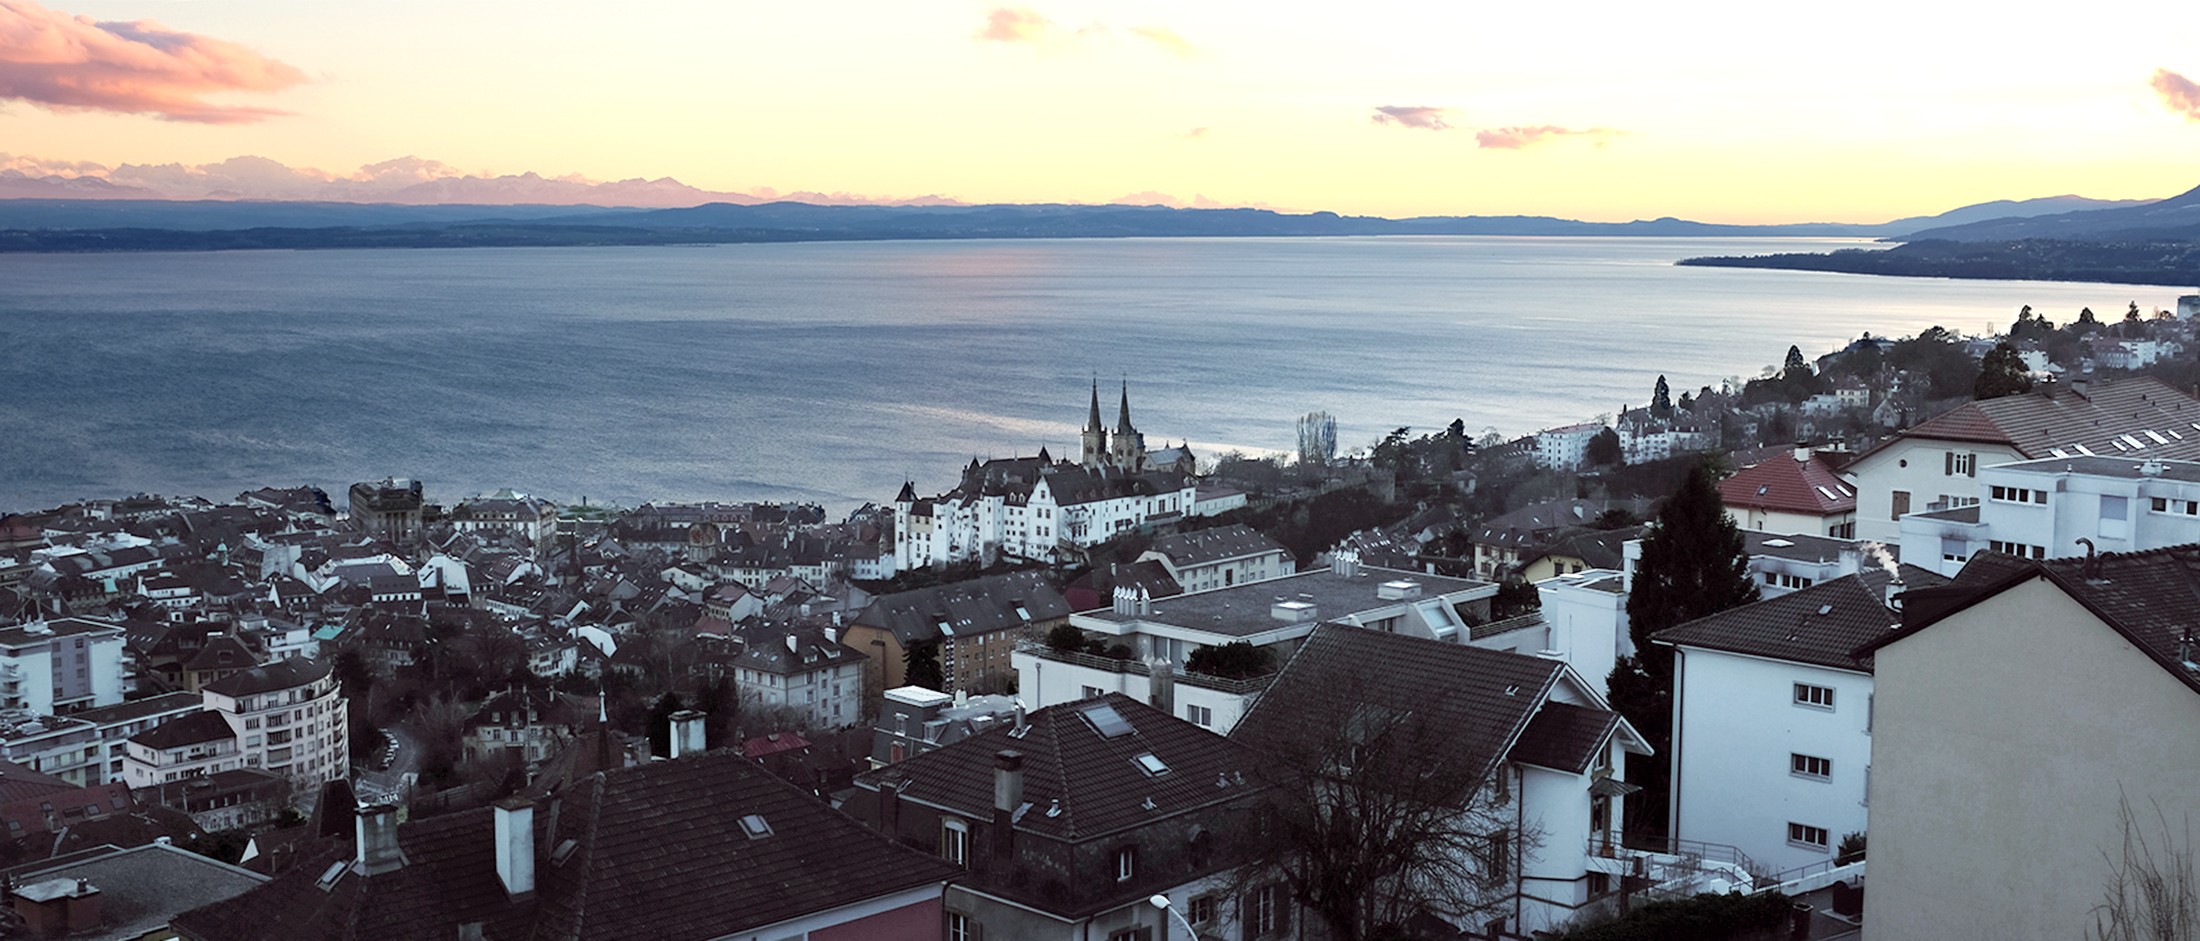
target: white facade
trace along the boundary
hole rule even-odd
[[[1536,584],[1547,629],[1544,650],[1555,651],[1599,696],[1608,695],[1606,684],[1618,657],[1634,654],[1630,633],[1624,575],[1613,570],[1594,569],[1551,578]],[[1517,652],[1534,654],[1540,651],[1526,650]]]
[[[1633,429],[1620,435],[1623,459],[1630,464],[1661,460],[1675,456],[1707,450],[1710,445],[1710,436],[1703,432],[1667,428],[1658,430]]]
[[[285,775],[302,788],[311,788],[349,774],[347,704],[333,675],[325,666],[310,670],[300,669],[298,683],[263,689],[252,679],[265,672],[306,661],[282,661],[220,679],[201,690],[206,708],[221,713],[235,734],[245,766]]]
[[[1589,441],[1606,427],[1598,423],[1583,423],[1544,430],[1535,435],[1535,463],[1540,467],[1559,470],[1576,470],[1586,462],[1586,451]]]
[[[1865,831],[1872,742],[1873,678],[1870,674],[1688,646],[1676,647],[1670,833],[1681,839],[1736,847],[1762,867],[1775,873],[1832,859],[1843,835]],[[1804,840],[1791,840],[1790,824],[1805,826]],[[1809,841],[1819,833],[1826,834],[1823,846]]]
[[[1150,518],[1192,514],[1197,498],[1197,485],[1187,478],[1181,489],[1063,505],[1058,503],[1046,477],[1042,476],[1021,503],[1004,494],[938,497],[930,501],[929,525],[918,524],[913,502],[896,502],[895,543],[897,570],[986,558],[996,553],[1023,558],[1052,560],[1061,544],[1089,547],[1141,526]]]
[[[1854,481],[1857,493],[1856,534],[1859,539],[1895,544],[1901,539],[1900,517],[1906,514],[1975,503],[1982,497],[1977,474],[1981,468],[2024,459],[2012,446],[1999,444],[1901,437],[1860,458],[1843,472]]]
[[[125,741],[123,781],[134,790],[196,777],[203,777],[244,767],[244,762],[235,737],[223,737],[166,748],[155,748],[138,741]]]
[[[36,714],[51,714],[120,703],[124,696],[123,630],[110,622],[74,617],[26,624],[0,631],[0,708],[24,710]]]
[[[2096,552],[2139,551],[2200,542],[2200,463],[2179,461],[2139,462],[2101,457],[2044,459],[1991,466],[1980,469],[1979,484],[1984,500],[1973,510],[1909,515],[1901,523],[1902,559],[1952,576],[1975,552],[1989,549],[2032,559],[2055,558],[2085,554],[2078,540],[2090,540]]]
[[[764,706],[787,707],[804,713],[813,729],[841,728],[858,721],[862,710],[863,660],[853,657],[818,662],[815,668],[782,673],[743,666],[736,670],[737,687],[746,701]]]

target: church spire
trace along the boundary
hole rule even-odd
[[[1085,431],[1092,432],[1104,430],[1101,420],[1101,415],[1097,389],[1097,381],[1096,376],[1093,381],[1091,402],[1088,423]]]
[[[1123,383],[1119,414],[1119,422],[1115,433],[1122,435],[1133,431],[1130,418],[1127,388],[1127,378]]]

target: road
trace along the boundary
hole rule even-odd
[[[408,775],[418,775],[421,752],[417,738],[401,725],[382,730],[397,749],[394,758],[387,769],[360,772],[355,782],[355,790],[362,801],[375,800],[395,800],[402,797],[404,790],[403,784]]]

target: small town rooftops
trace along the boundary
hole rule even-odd
[[[1270,608],[1278,603],[1303,603],[1312,605],[1316,618],[1334,620],[1380,609],[1421,603],[1441,597],[1455,603],[1494,595],[1498,587],[1492,583],[1362,565],[1354,575],[1338,574],[1334,567],[1315,569],[1280,578],[1246,583],[1155,600],[1148,613],[1123,613],[1110,608],[1078,613],[1077,618],[1121,624],[1133,622],[1168,625],[1231,637],[1250,637],[1284,629],[1310,629],[1310,624],[1291,624],[1275,619]],[[1418,598],[1382,598],[1385,583],[1411,582],[1418,587]]]
[[[163,751],[230,739],[236,736],[225,718],[219,712],[201,711],[173,719],[131,737],[129,741],[153,749]]]
[[[204,690],[233,698],[237,698],[307,685],[327,677],[331,669],[326,663],[300,658],[288,658],[223,677],[205,685]]]
[[[2190,460],[2200,459],[2200,402],[2151,377],[2128,377],[2044,384],[2028,393],[1966,403],[1906,431],[1858,457],[1857,464],[1908,438],[2005,444],[2027,458],[2096,456]]]
[[[121,634],[123,629],[114,623],[79,617],[68,617],[21,625],[0,630],[0,647],[17,648],[44,645],[55,637],[66,636]]]
[[[1178,568],[1267,553],[1285,551],[1283,546],[1249,526],[1240,523],[1226,526],[1176,533],[1156,538],[1148,551],[1166,557]]]
[[[944,635],[966,636],[1024,627],[1034,623],[1062,618],[1069,614],[1068,604],[1044,571],[1021,571],[879,596],[854,619],[855,625],[879,628],[894,634],[904,644],[937,639]]]
[[[1856,508],[1856,494],[1837,471],[1835,462],[1823,454],[1807,448],[1797,448],[1793,455],[1778,456],[1744,468],[1718,483],[1717,488],[1724,503],[1730,508],[1820,516],[1854,512]]]
[[[1858,672],[1871,673],[1870,658],[1856,655],[1857,648],[1891,632],[1901,621],[1902,613],[1887,603],[1891,575],[1884,568],[1872,567],[1857,573],[1685,623],[1653,635],[1656,642],[1674,646],[1695,647]],[[1929,570],[1906,564],[1899,566],[1903,590],[1931,588],[1946,584],[1947,579]]]

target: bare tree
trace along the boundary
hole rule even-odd
[[[2150,840],[2126,796],[2120,798],[2121,843],[2119,856],[2102,853],[2112,873],[2105,887],[2103,903],[2094,909],[2095,924],[2086,937],[2100,941],[2200,941],[2200,881],[2196,881],[2190,816],[2181,821],[2183,835],[2174,830],[2159,804],[2154,805],[2156,838]]]
[[[1533,852],[1540,834],[1520,827],[1505,770],[1448,735],[1441,703],[1420,709],[1370,681],[1346,681],[1319,702],[1295,701],[1293,721],[1241,725],[1234,737],[1263,754],[1252,776],[1263,794],[1233,838],[1233,850],[1251,861],[1235,877],[1238,896],[1277,883],[1338,941],[1413,938],[1432,916],[1455,926],[1473,926],[1509,911],[1521,859]]]

